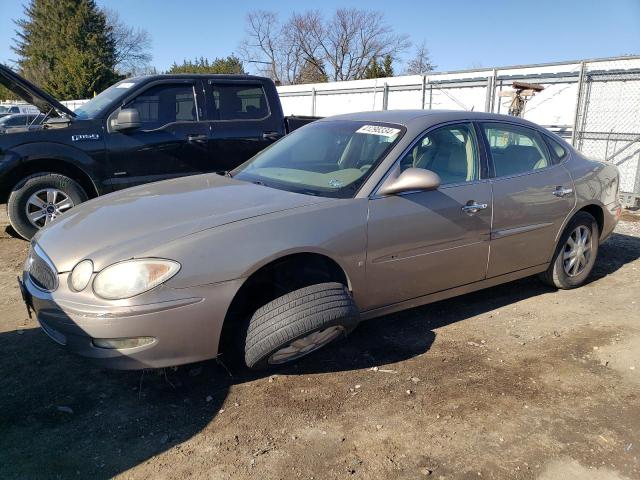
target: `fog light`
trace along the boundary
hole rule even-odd
[[[93,339],[93,345],[100,348],[109,349],[126,349],[138,347],[150,344],[155,341],[155,337],[138,337],[136,338],[106,339]]]

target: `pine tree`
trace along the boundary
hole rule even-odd
[[[105,15],[97,6],[94,0],[32,0],[25,7],[25,18],[15,22],[18,28],[13,49],[19,56],[18,65],[21,74],[54,96],[60,99],[88,98],[101,91],[120,78],[115,71],[115,43],[111,29],[107,26]]]
[[[382,73],[382,69],[376,58],[374,56],[369,63],[364,72],[363,79],[372,79],[379,78],[383,77]]]
[[[244,68],[241,60],[233,54],[225,58],[216,58],[212,61],[203,57],[197,58],[192,61],[184,59],[182,64],[173,63],[167,73],[175,74],[176,73],[199,73],[222,74],[245,74]]]
[[[394,73],[392,63],[392,58],[390,55],[386,55],[383,62],[382,69],[382,76],[385,77],[393,77]]]
[[[295,84],[323,83],[328,82],[328,77],[324,71],[324,66],[322,62],[314,61],[316,62],[305,61],[300,71],[295,80]]]

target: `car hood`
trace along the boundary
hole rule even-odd
[[[4,86],[13,93],[29,103],[37,107],[41,112],[45,114],[49,113],[49,117],[65,115],[71,117],[76,117],[75,113],[63,105],[53,97],[14,72],[9,68],[0,63],[0,84]]]
[[[60,273],[71,270],[78,261],[87,258],[92,260],[97,271],[117,261],[144,256],[147,251],[171,241],[204,230],[263,215],[332,200],[327,198],[304,195],[253,184],[214,174],[207,174],[175,179],[139,186],[97,198],[72,209],[37,234],[34,239],[47,254]]]

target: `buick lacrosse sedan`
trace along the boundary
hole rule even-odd
[[[317,121],[290,134],[227,175],[208,174],[149,184],[101,197],[70,210],[33,238],[21,285],[27,307],[35,312],[44,332],[69,351],[101,361],[107,367],[128,369],[177,365],[226,355],[240,360],[251,369],[291,362],[349,333],[360,321],[533,275],[558,288],[577,288],[587,280],[597,256],[599,244],[611,234],[621,212],[617,198],[619,175],[615,166],[586,159],[563,140],[535,124],[517,118],[481,113],[444,111],[386,111],[344,115]]]

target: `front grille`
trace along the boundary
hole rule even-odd
[[[29,256],[27,260],[27,270],[33,283],[39,288],[46,291],[52,291],[56,289],[58,285],[58,279],[56,271],[51,262],[46,258],[46,254],[36,245],[29,250]]]

